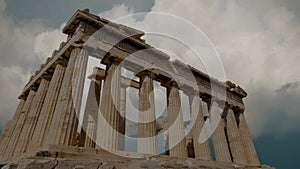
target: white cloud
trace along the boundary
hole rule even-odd
[[[249,95],[246,100],[246,114],[252,133],[256,137],[266,133],[270,133],[276,135],[280,135],[297,130],[300,119],[299,111],[300,107],[295,100],[300,100],[300,87],[295,87],[291,89],[294,91],[279,95],[275,92],[286,84],[296,82],[300,80],[299,54],[300,50],[300,23],[296,15],[290,11],[278,1],[226,1],[222,0],[210,1],[204,1],[192,0],[188,1],[176,0],[168,0],[162,1],[156,0],[151,12],[159,12],[171,14],[184,18],[193,23],[207,34],[218,50],[224,67],[227,78],[237,83],[246,89]],[[147,32],[155,31],[189,40],[195,43],[197,36],[190,36],[185,27],[174,28],[175,23],[171,20],[166,20],[162,17],[150,17],[151,14],[146,14],[143,20],[137,20],[133,17],[129,17],[123,20],[116,20],[126,25],[135,27]],[[185,60],[185,51],[178,50],[177,46],[170,41],[146,36],[147,42],[157,47],[163,48],[167,46],[172,52],[184,57],[180,58],[192,64],[196,62],[194,57]],[[116,14],[121,8],[123,16],[127,14],[132,14],[132,10],[123,5],[114,7],[112,10],[105,12],[99,15],[111,18],[116,18]],[[127,12],[122,11],[127,8]]]
[[[25,85],[29,79],[30,75],[40,67],[45,58],[51,55],[53,49],[57,48],[59,45],[58,39],[62,39],[62,33],[58,33],[58,31],[52,28],[48,28],[39,20],[32,20],[17,24],[5,13],[6,7],[5,0],[0,0],[0,49],[1,53],[0,72],[1,85],[0,92],[0,128],[6,120],[10,119],[13,115],[17,106],[18,100],[17,98]],[[47,40],[43,39],[47,38]]]
[[[112,8],[111,10],[107,11],[101,13],[100,16],[107,19],[112,20],[118,19],[118,18],[132,14],[133,14],[133,10],[129,8],[129,7],[123,4],[119,5],[117,5]]]
[[[29,75],[29,73],[24,73],[20,67],[14,66],[11,66],[7,67],[0,67],[0,85],[2,89],[0,91],[1,100],[0,115],[0,124],[4,124],[5,121],[13,116],[14,112],[14,108],[15,110],[17,105],[16,99],[17,101],[17,96],[19,96],[22,88],[24,86],[23,82],[27,80]]]
[[[66,39],[66,35],[62,33],[62,29],[65,24],[62,24],[61,28],[59,29],[55,29],[43,32],[38,35],[35,39],[34,48],[34,52],[40,57],[45,58],[50,57],[53,51],[53,50],[58,48],[61,42],[62,42]]]

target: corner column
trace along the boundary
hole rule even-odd
[[[169,152],[170,156],[185,158],[187,158],[187,152],[185,136],[185,132],[183,118],[181,107],[180,95],[179,91],[179,87],[176,82],[172,81],[167,83],[167,94],[168,98],[167,102],[168,118],[168,134],[169,140],[168,138],[169,146]]]
[[[86,52],[78,48],[72,50],[70,58],[66,69],[65,76],[64,76],[60,93],[59,92],[58,102],[56,106],[52,122],[50,126],[48,138],[48,145],[69,145],[73,146],[77,144],[77,133],[78,119],[80,111],[82,97],[85,78],[87,62],[88,60],[88,56]]]
[[[231,152],[233,160],[234,163],[246,165],[247,164],[247,160],[245,154],[244,148],[242,143],[240,134],[238,128],[235,116],[233,110],[230,108],[229,107],[227,114],[227,122],[226,129]]]
[[[239,129],[242,140],[242,141],[244,148],[247,160],[248,165],[253,166],[260,166],[260,164],[255,147],[251,137],[250,130],[249,132],[248,126],[246,120],[244,116],[244,113],[240,113],[240,117],[239,118],[240,120],[239,125]]]
[[[138,117],[139,121],[138,126],[138,152],[142,153],[153,154],[157,154],[158,150],[157,149],[156,125],[155,106],[154,98],[153,85],[153,76],[150,72],[146,72],[141,74],[140,83],[141,84],[139,92],[139,113]]]
[[[215,101],[214,100],[211,106],[210,105],[211,112],[210,117],[211,115],[211,119],[212,139],[213,143],[216,159],[216,161],[231,163],[232,162],[230,153],[226,136],[225,131],[225,122],[223,118],[223,112],[218,106],[217,102]]]

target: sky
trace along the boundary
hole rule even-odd
[[[112,20],[150,32],[155,30],[165,32],[170,35],[181,34],[194,45],[197,37],[192,34],[183,34],[185,27],[174,28],[172,19],[167,22],[154,15],[144,14],[140,17],[130,16],[120,20],[118,18],[136,13],[147,12],[162,13],[180,18],[184,18],[184,23],[189,23],[202,30],[218,51],[226,78],[242,86],[248,93],[245,103],[246,109],[245,114],[261,161],[276,167],[286,169],[295,168],[295,162],[300,150],[298,143],[300,136],[300,30],[300,1],[296,0],[215,0],[211,1],[193,0],[186,1],[178,0],[117,0],[103,1],[89,0],[85,1],[79,0],[29,0],[25,1],[9,0],[0,0],[0,49],[1,53],[0,72],[0,126],[4,125],[5,121],[11,118],[17,106],[17,97],[21,92],[30,76],[59,45],[66,38],[61,32],[63,25],[73,14],[78,9],[90,8],[90,12]],[[182,60],[193,63],[194,59],[190,58],[188,53],[176,50],[177,46],[165,39],[161,41],[146,35],[145,40],[152,45],[160,48],[167,47],[180,56]],[[199,50],[205,49],[198,46],[193,46]]]

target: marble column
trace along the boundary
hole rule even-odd
[[[60,92],[58,97],[58,101],[55,109],[53,118],[52,122],[50,126],[48,138],[48,145],[77,145],[77,132],[78,120],[80,109],[83,91],[83,86],[85,78],[86,68],[88,59],[88,55],[85,51],[81,51],[78,47],[72,50],[63,80]]]
[[[57,103],[59,92],[60,94],[61,85],[63,80],[65,69],[66,68],[59,64],[57,65],[56,65],[54,73],[50,82],[47,94],[45,98],[41,113],[39,117],[37,122],[36,129],[34,132],[30,146],[30,150],[42,149],[46,149],[47,147],[47,142],[48,144],[47,138],[49,131],[50,125],[52,121],[54,112]]]
[[[107,150],[118,150],[119,146],[119,130],[120,112],[119,114],[120,108],[120,91],[121,87],[120,82],[121,70],[119,66],[118,68],[118,63],[112,61],[109,66],[107,64],[106,75],[104,82],[102,95],[100,107],[100,111],[98,116],[97,125],[97,142],[96,140],[97,147],[103,148]]]
[[[218,106],[218,105],[214,100],[211,106],[210,105],[211,110],[210,114],[211,118],[212,138],[214,149],[215,153],[216,161],[231,163],[232,162],[229,149],[227,140],[225,132],[225,122],[223,118],[222,119],[223,112]]]
[[[185,158],[187,157],[187,152],[185,136],[185,131],[184,127],[183,116],[181,108],[181,104],[180,97],[179,88],[176,82],[170,82],[167,87],[167,94],[168,98],[167,102],[168,120],[168,134],[169,140],[168,138],[169,144],[169,152],[170,156]]]
[[[120,132],[119,139],[119,146],[118,150],[123,151],[125,150],[125,142],[126,126],[126,87],[122,86],[121,85],[120,94],[120,116],[121,116],[119,120],[119,134]]]
[[[207,132],[206,134],[205,122],[203,113],[203,109],[200,96],[199,96],[198,92],[193,92],[189,97],[190,108],[191,114],[191,120],[192,120],[191,124],[193,124],[191,131],[192,139],[193,139],[193,143],[195,158],[197,159],[208,160],[212,160],[212,159],[209,142]]]
[[[88,147],[92,148],[95,147],[96,135],[96,121],[98,117],[98,112],[100,99],[101,85],[101,80],[91,79],[86,105],[82,124],[80,138],[80,142],[79,146],[82,147]]]
[[[25,103],[23,107],[22,108],[20,115],[18,119],[15,127],[12,133],[12,135],[8,145],[4,156],[4,160],[6,160],[12,157],[14,153],[16,146],[17,142],[18,144],[19,137],[20,135],[25,122],[25,120],[31,107],[31,105],[35,96],[35,92],[36,93],[33,89],[31,89],[28,95]]]
[[[41,109],[44,103],[45,96],[46,96],[49,84],[49,81],[46,79],[42,78],[38,89],[33,100],[33,103],[31,104],[31,108],[28,113],[27,117],[25,119],[24,124],[19,137],[14,154],[14,156],[19,156],[25,153],[26,153],[26,151],[28,144],[32,137],[32,135],[36,126],[37,121],[41,111]]]
[[[157,147],[156,126],[155,105],[154,99],[153,82],[153,78],[150,72],[148,72],[142,75],[141,76],[140,81],[141,87],[140,85],[139,96],[139,100],[138,129],[138,143],[137,149],[139,153],[156,154],[158,153]]]
[[[239,118],[240,120],[239,125],[239,129],[242,140],[242,141],[244,148],[247,160],[248,165],[253,166],[260,166],[260,164],[255,147],[250,134],[246,120],[244,116],[244,113],[241,113]]]
[[[245,154],[244,148],[242,143],[241,138],[237,124],[237,123],[233,110],[229,108],[228,112],[227,113],[227,123],[226,127],[228,138],[229,143],[232,157],[234,163],[246,165],[247,164],[247,160]]]
[[[3,138],[2,143],[1,141],[0,154],[0,159],[2,160],[4,157],[4,155],[11,142],[13,137],[13,133],[14,131],[19,118],[22,112],[22,109],[25,103],[25,100],[21,99],[19,102],[18,106],[14,115],[10,123],[10,127],[7,133],[7,137]]]
[[[10,120],[6,122],[2,130],[0,141],[0,148],[1,150],[4,149],[2,142],[3,144],[3,140],[7,139],[8,135],[8,133],[11,126],[12,128],[11,123],[13,121]],[[0,158],[1,160],[1,155]]]

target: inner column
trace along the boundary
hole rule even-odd
[[[83,119],[80,136],[79,145],[81,147],[88,147],[92,148],[95,147],[96,135],[96,121],[98,117],[98,112],[100,99],[101,85],[101,79],[96,79],[98,75],[92,75],[89,90]]]
[[[193,142],[195,157],[195,158],[200,159],[207,160],[211,160],[212,158],[208,138],[205,127],[205,123],[203,113],[203,109],[200,96],[198,91],[193,91],[189,96],[190,107],[192,124],[193,124],[191,131]]]
[[[96,143],[98,147],[103,148],[107,150],[118,150],[119,144],[119,130],[120,112],[119,114],[120,106],[120,87],[121,89],[120,80],[121,70],[117,62],[111,62],[107,65],[106,72],[106,76],[104,82],[101,102],[100,106],[100,110],[97,122],[97,138]]]
[[[176,82],[172,81],[171,81],[167,83],[167,94],[168,98],[167,102],[168,108],[167,106],[168,114],[167,124],[168,128],[168,140],[169,146],[168,145],[170,157],[171,156],[185,158],[187,158],[187,153],[185,136],[185,132],[183,118],[181,107],[181,104],[179,91],[179,87]]]
[[[157,154],[158,150],[157,149],[156,125],[155,107],[153,87],[153,77],[154,75],[147,71],[140,74],[140,84],[141,84],[139,92],[139,112],[138,116],[139,121],[138,126],[138,147],[137,145],[138,152],[142,153]]]

